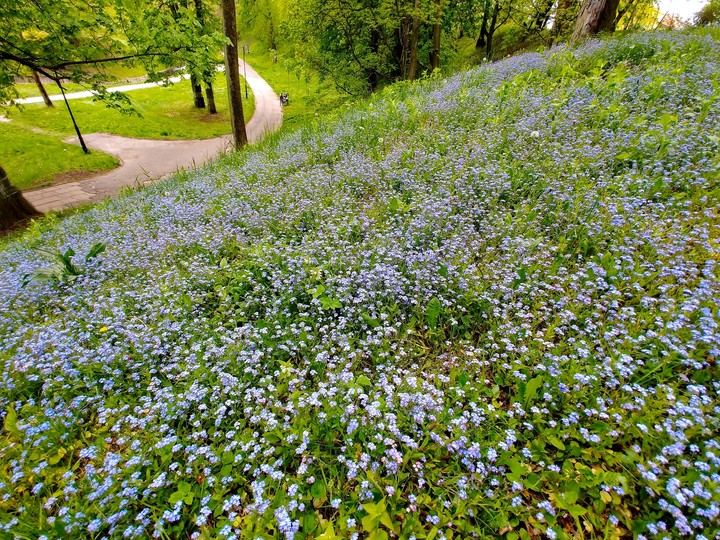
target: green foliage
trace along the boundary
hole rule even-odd
[[[72,248],[68,248],[65,252],[59,251],[56,252],[47,248],[37,248],[38,252],[55,259],[55,263],[48,267],[37,269],[30,273],[23,276],[23,288],[34,281],[38,283],[49,282],[68,283],[73,281],[84,273],[83,267],[76,265],[72,260],[76,253]],[[85,257],[85,264],[90,262],[99,255],[105,251],[106,247],[104,243],[96,243],[90,249]]]
[[[283,92],[289,93],[291,103],[283,109],[283,122],[282,131],[292,130],[302,127],[307,127],[328,116],[342,110],[344,105],[350,102],[348,96],[340,93],[331,81],[319,77],[317,73],[312,70],[303,68],[300,64],[291,60],[281,51],[267,51],[261,52],[258,47],[253,47],[251,54],[247,55],[247,61],[268,83],[278,95]],[[278,59],[274,62],[276,54]]]
[[[716,25],[720,20],[720,0],[711,0],[706,3],[696,15],[694,21],[696,25],[703,26]]]
[[[210,80],[218,63],[218,52],[224,42],[218,19],[206,10],[201,0],[161,2],[153,0],[94,0],[78,3],[67,0],[40,0],[36,2],[0,2],[0,15],[5,25],[5,36],[0,44],[0,103],[4,105],[18,95],[14,88],[15,78],[33,70],[55,81],[72,81],[96,92],[96,98],[112,108],[124,111],[132,110],[124,94],[107,93],[105,84],[114,78],[108,67],[120,63],[131,66],[140,62],[153,79],[166,78],[162,68],[183,65],[201,80]]]
[[[709,538],[719,526],[706,512],[717,484],[718,383],[717,350],[718,235],[718,116],[717,43],[684,35],[662,34],[601,43],[547,57],[528,55],[450,78],[392,87],[351,109],[348,116],[324,121],[81,215],[54,229],[39,223],[3,251],[3,286],[19,295],[0,318],[7,336],[0,351],[7,380],[0,403],[5,412],[0,511],[13,536],[66,536],[59,526],[115,538],[146,520],[136,536],[197,537],[279,538],[292,528],[296,538],[508,538],[626,538],[645,535],[662,519],[669,537],[681,536],[661,499],[677,503]],[[79,238],[111,238],[115,248],[86,287],[16,289],[17,269],[28,263],[27,247],[51,240],[57,245]]]

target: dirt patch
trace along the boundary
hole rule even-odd
[[[196,121],[197,120],[204,123],[211,123],[222,124],[228,122],[228,118],[226,116],[218,114],[206,114],[201,116],[196,117]]]

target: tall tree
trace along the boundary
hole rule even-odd
[[[205,86],[206,92],[208,113],[212,114],[216,114],[217,112],[212,84],[215,70],[215,65],[213,61],[208,61],[203,70],[202,75],[202,81]],[[204,0],[195,0],[195,13],[201,32],[208,32],[208,19],[203,1]]]
[[[411,81],[415,79],[417,70],[418,50],[418,46],[421,17],[420,12],[420,0],[415,0],[414,7],[411,17],[411,22],[412,32],[410,36],[409,49],[409,62],[407,79]]]
[[[571,41],[575,42],[587,36],[596,34],[601,31],[605,31],[612,30],[615,23],[616,16],[619,0],[584,0],[576,21]]]
[[[242,105],[242,89],[240,84],[239,73],[238,41],[237,37],[235,0],[222,0],[222,11],[223,29],[226,39],[224,48],[225,68],[227,83],[229,105],[234,145],[237,150],[248,144]]]
[[[439,69],[440,65],[441,36],[442,34],[443,8],[443,0],[435,0],[435,11],[432,23],[432,35],[430,53],[430,66],[431,70]]]

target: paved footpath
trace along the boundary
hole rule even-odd
[[[184,169],[197,167],[216,157],[219,153],[231,149],[231,135],[211,139],[193,140],[154,140],[136,139],[101,133],[84,135],[87,146],[114,155],[120,159],[121,165],[112,171],[79,181],[23,192],[24,196],[39,210],[43,212],[68,208],[84,203],[102,200],[117,193],[121,187],[141,185]],[[246,126],[249,143],[260,141],[266,133],[276,130],[282,123],[282,111],[278,97],[267,83],[247,64],[247,83],[255,95],[255,108],[253,116]],[[244,70],[241,59],[240,71]],[[133,89],[134,84],[125,89]]]

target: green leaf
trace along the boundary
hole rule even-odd
[[[388,537],[389,538],[387,533],[381,529],[376,529],[373,533],[368,536],[368,540],[388,540]]]
[[[357,383],[362,386],[365,387],[371,386],[372,383],[368,377],[364,375],[360,375],[362,376],[357,377]]]
[[[438,272],[440,276],[445,277],[447,277],[448,273],[447,267],[445,265],[441,265]]]
[[[380,322],[376,319],[372,318],[372,317],[365,313],[362,313],[361,316],[364,321],[372,328],[376,328],[380,326]]]
[[[425,313],[426,319],[428,326],[432,329],[436,329],[438,319],[442,311],[442,305],[438,298],[433,297],[426,306]]]
[[[323,533],[316,538],[316,540],[340,540],[341,537],[337,536],[334,531],[333,525],[332,523],[328,523],[327,527]]]
[[[309,292],[311,293],[312,297],[316,299],[320,297],[326,290],[326,289],[323,285],[319,285],[313,289],[312,288]]]
[[[506,473],[506,477],[510,480],[516,482],[521,482],[524,474],[528,471],[522,464],[517,461],[509,461],[505,464],[511,469],[511,473]]]
[[[180,501],[187,495],[183,494],[180,490],[178,490],[173,493],[169,496],[168,502],[172,505],[178,504],[176,503]]]
[[[361,523],[362,521],[362,526],[364,531],[369,533],[375,530],[378,526],[380,521],[378,517],[374,515],[369,515],[362,518]]]
[[[676,115],[665,113],[659,118],[657,123],[662,126],[663,130],[667,130],[668,127],[674,123],[677,122],[678,118]]]
[[[378,517],[386,511],[386,507],[384,499],[376,503],[366,503],[362,505],[363,510],[368,513],[369,516]]]
[[[191,491],[191,485],[186,482],[182,481],[178,483],[178,490],[171,494],[168,500],[170,504],[175,504],[183,499],[188,505],[193,501],[194,495]],[[189,497],[189,503],[187,500]]]
[[[100,242],[93,245],[88,253],[85,258],[86,262],[88,262],[106,250],[106,244]]]
[[[380,515],[380,522],[388,528],[388,529],[393,530],[394,528],[394,524],[392,520],[390,515],[386,512],[384,512],[384,513]]]
[[[560,450],[565,450],[565,446],[563,442],[557,436],[553,435],[547,435],[546,438],[551,444]]]
[[[51,465],[55,465],[60,462],[67,452],[66,449],[61,447],[54,454],[47,458],[47,462]]]
[[[575,518],[579,517],[586,514],[587,510],[584,508],[578,505],[570,505],[568,508],[569,513]]]
[[[462,372],[458,377],[458,381],[461,386],[465,386],[470,378],[466,372]]]
[[[524,398],[526,404],[534,400],[540,387],[542,386],[543,382],[543,377],[540,375],[527,382],[525,387]]]
[[[343,307],[342,303],[338,300],[334,298],[326,296],[319,299],[323,310],[339,309]]]
[[[564,489],[564,499],[569,505],[573,505],[578,499],[580,494],[580,485],[576,482],[566,482]]]
[[[311,495],[315,498],[322,498],[326,493],[326,486],[322,481],[316,480],[316,482],[311,485],[310,491]]]
[[[12,405],[9,405],[6,410],[6,415],[4,421],[4,427],[5,431],[18,438],[23,434],[20,431],[17,427],[17,415]]]
[[[515,288],[519,285],[526,282],[527,280],[527,271],[525,267],[521,267],[517,272],[517,276],[518,276],[514,281],[513,285]]]
[[[316,515],[314,512],[310,512],[303,515],[302,522],[302,528],[303,532],[307,533],[311,533],[316,529],[318,524]]]
[[[393,197],[390,201],[389,205],[389,209],[391,213],[396,213],[400,207],[400,203],[398,199]]]

